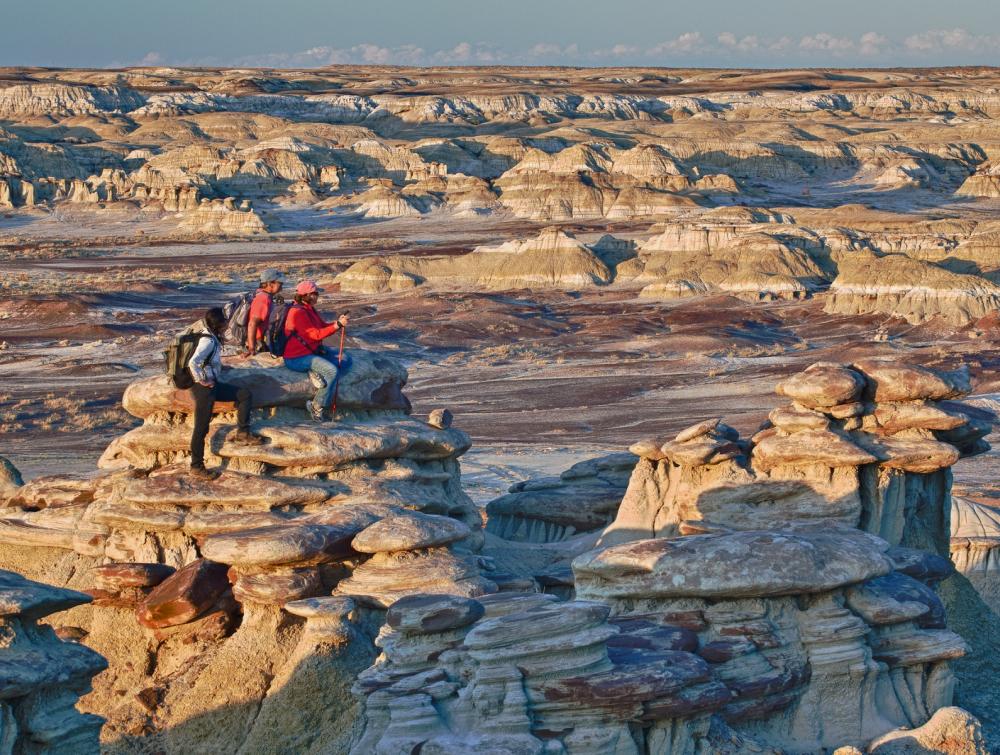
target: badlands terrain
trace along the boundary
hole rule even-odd
[[[183,751],[212,729],[231,747],[255,752],[272,727],[337,732],[332,751],[376,752],[462,752],[473,746],[410,697],[411,728],[389,726],[388,682],[423,690],[486,740],[491,730],[454,671],[490,659],[521,636],[516,626],[488,623],[521,610],[487,594],[542,590],[522,603],[540,634],[590,637],[594,658],[544,694],[583,705],[582,718],[526,704],[524,716],[550,717],[566,752],[630,752],[622,742],[639,736],[638,752],[724,751],[807,751],[868,743],[897,727],[916,728],[952,702],[949,661],[957,672],[954,701],[980,718],[990,745],[1000,746],[1000,699],[975,676],[992,672],[1000,599],[993,548],[1000,544],[1000,460],[986,448],[1000,391],[1000,70],[963,68],[930,70],[415,69],[347,66],[303,71],[141,68],[121,70],[0,69],[0,450],[29,486],[10,485],[10,516],[0,524],[0,568],[90,594],[105,608],[72,608],[60,637],[92,635],[79,649],[80,680],[101,671],[100,652],[110,665],[81,709],[105,717],[104,747],[119,752]],[[232,523],[177,523],[136,509],[177,505],[179,448],[165,428],[185,411],[151,388],[167,339],[209,307],[254,287],[256,272],[270,266],[323,285],[322,310],[351,312],[348,346],[361,356],[352,420],[376,422],[379,442],[329,468],[289,457],[309,450],[291,406],[305,398],[300,385],[279,390],[272,438],[282,455],[248,460],[221,445],[217,456],[284,508],[252,521],[276,527],[299,513],[351,542],[356,563],[336,576],[307,552],[279,566],[252,559]],[[783,518],[810,520],[786,545],[790,561],[807,551],[851,564],[835,576],[820,568],[759,591],[732,574],[667,595],[621,575],[621,562],[696,575],[699,559],[687,552],[644,554],[636,542],[670,543],[676,535],[707,537],[700,555],[758,546],[782,516],[751,516],[697,498],[676,503],[667,460],[690,492],[730,483],[791,503]],[[198,612],[197,638],[149,616],[117,638],[84,610],[132,615],[165,576],[192,563],[217,583],[228,567],[233,591],[217,590]],[[317,692],[289,681],[333,635],[353,650],[336,660],[342,675],[320,691],[361,705],[324,720],[289,719],[286,708]],[[594,713],[592,703],[622,681],[583,673],[611,662],[625,670],[667,664],[673,679],[646,677],[642,737],[632,710]],[[868,680],[848,688],[792,653],[785,620],[797,610],[817,645]],[[260,678],[236,682],[245,695],[210,714],[213,679],[259,643]],[[0,583],[30,620],[87,601],[78,591],[35,599],[42,586]],[[872,358],[968,377],[926,378],[884,399]],[[902,550],[950,555],[977,591],[946,588],[947,624],[930,589],[950,572]],[[762,619],[782,615],[773,636],[733,648],[704,645]],[[321,498],[379,497],[383,508],[323,520]],[[446,576],[418,591],[393,571],[399,552]],[[240,478],[224,479],[227,493],[188,493],[222,515],[241,510]],[[830,701],[846,691],[864,701],[859,718],[819,727]],[[683,658],[628,657],[608,624]],[[815,508],[790,479],[806,480],[846,532],[818,533]],[[502,718],[511,752],[539,752],[524,721]],[[461,652],[437,669],[413,663],[413,652],[461,642]],[[631,481],[673,516],[669,526],[642,520],[651,505],[625,486]],[[439,606],[415,597],[386,613],[394,599],[422,591],[463,595]],[[827,644],[839,621],[872,648]],[[133,653],[144,628],[155,628],[159,656]],[[512,682],[513,655],[495,662],[494,690]],[[437,491],[413,505],[403,471]],[[413,625],[441,613],[452,618],[427,633]],[[932,612],[911,628],[916,593]],[[710,676],[691,652],[703,657],[729,666]],[[721,733],[711,721],[735,689]],[[320,752],[322,745],[292,739],[280,747]],[[588,556],[586,546],[614,546],[615,557]],[[473,566],[469,553],[486,553],[495,570]],[[83,741],[97,730],[90,717],[74,729]],[[843,396],[817,395],[839,380],[849,385]],[[571,610],[552,609],[549,596],[572,597]],[[926,503],[938,521],[910,521]],[[420,509],[416,524],[388,505]],[[278,677],[291,703],[267,691]],[[718,601],[708,619],[683,618]],[[456,430],[430,412],[450,409]],[[899,446],[869,438],[901,432]],[[799,711],[773,723],[794,699]],[[103,545],[80,545],[80,531]],[[403,543],[389,557],[382,541]]]

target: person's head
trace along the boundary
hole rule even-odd
[[[284,279],[284,275],[279,271],[275,269],[268,269],[261,272],[260,277],[260,289],[270,294],[274,294],[278,293],[282,290]]]
[[[313,305],[316,303],[322,290],[318,287],[314,281],[308,280],[303,280],[296,287],[294,299],[298,304],[306,303]]]
[[[204,321],[208,327],[217,337],[221,338],[226,327],[227,321],[224,311],[221,307],[214,307],[207,310],[204,317]]]

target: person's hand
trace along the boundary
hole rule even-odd
[[[215,385],[214,381],[199,381],[200,385],[210,388],[214,386]]]
[[[346,313],[339,316],[338,321],[339,324],[342,328],[347,326],[349,322],[349,317]]]

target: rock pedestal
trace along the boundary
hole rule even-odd
[[[12,572],[0,571],[0,716],[0,746],[5,753],[93,753],[98,751],[102,717],[80,713],[75,707],[79,697],[89,691],[92,678],[107,668],[107,663],[98,653],[78,643],[61,641],[52,628],[38,622],[53,614],[91,601],[87,595],[30,581]]]
[[[87,627],[87,642],[110,657],[111,667],[82,705],[108,713],[104,738],[154,737],[166,749],[213,748],[264,741],[250,719],[230,719],[243,706],[259,707],[283,731],[282,695],[339,695],[323,725],[303,724],[309,736],[324,737],[323,726],[350,731],[350,717],[356,715],[343,674],[322,674],[318,658],[358,672],[372,661],[372,639],[386,607],[400,597],[427,590],[481,596],[499,589],[484,573],[493,566],[476,554],[482,545],[481,517],[461,487],[459,458],[470,446],[469,436],[451,425],[450,412],[437,412],[433,424],[413,418],[403,390],[407,371],[393,359],[357,349],[340,383],[337,415],[329,422],[315,423],[304,407],[315,391],[308,375],[292,372],[268,356],[229,360],[225,380],[250,388],[253,395],[253,427],[265,443],[247,446],[234,439],[234,406],[216,403],[206,449],[207,463],[222,472],[216,480],[195,479],[187,471],[193,407],[188,392],[175,390],[163,375],[140,380],[127,388],[122,404],[143,424],[112,442],[99,461],[100,472],[83,478],[50,478],[22,485],[13,473],[6,475],[0,512],[0,565],[68,582],[93,596],[95,606],[74,620]],[[205,715],[217,722],[206,733],[182,723]],[[287,748],[299,747],[302,733],[291,726],[284,735]],[[237,662],[252,647],[255,661]]]

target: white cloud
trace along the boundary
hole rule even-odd
[[[703,52],[706,50],[705,41],[703,35],[699,32],[686,32],[673,39],[662,42],[647,50],[647,54],[655,56],[673,53],[685,53],[689,54]]]
[[[755,35],[748,35],[738,39],[735,34],[728,32],[724,32],[718,35],[717,40],[722,47],[731,51],[746,52],[755,52],[761,49],[761,40]]]
[[[844,37],[837,37],[827,33],[822,32],[814,35],[804,37],[799,41],[799,46],[802,50],[815,51],[821,51],[837,53],[842,53],[853,49],[854,43],[851,39]]]
[[[863,56],[873,57],[878,56],[883,53],[886,47],[890,44],[888,38],[875,32],[867,32],[861,36],[860,40],[859,53]]]
[[[908,51],[915,53],[924,53],[931,52],[936,53],[959,50],[970,52],[1000,52],[1000,36],[980,35],[975,35],[961,28],[947,30],[933,30],[909,36],[902,42]]]
[[[587,63],[598,65],[648,63],[676,65],[695,57],[699,65],[777,66],[824,65],[855,61],[881,65],[939,65],[951,59],[960,64],[970,53],[983,54],[1000,53],[1000,35],[974,34],[964,28],[930,30],[902,38],[872,30],[854,37],[818,32],[794,39],[788,36],[740,35],[726,30],[711,38],[693,29],[649,47],[622,41],[610,47],[588,50],[577,45],[543,41],[520,49],[464,40],[446,48],[429,50],[414,44],[390,46],[367,42],[348,47],[318,46],[295,52],[280,52],[241,57],[234,60],[207,59],[192,61],[167,60],[160,52],[152,51],[130,65],[212,65],[305,68],[337,64],[414,65],[578,64]]]
[[[161,53],[154,51],[149,51],[138,63],[139,66],[161,66],[164,62],[164,58]]]

